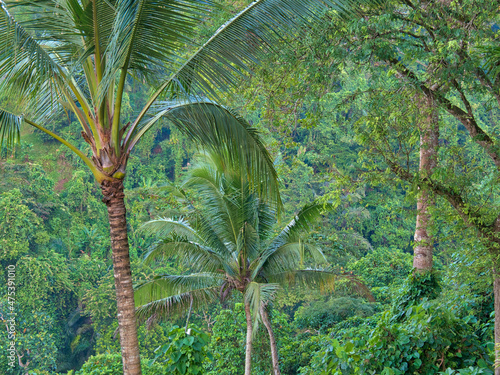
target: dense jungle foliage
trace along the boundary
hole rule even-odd
[[[493,270],[500,265],[493,229],[500,207],[499,172],[493,157],[500,141],[500,74],[485,63],[500,39],[500,4],[490,0],[393,1],[379,8],[365,8],[359,18],[342,20],[327,12],[319,24],[283,38],[282,45],[252,70],[252,76],[222,99],[259,130],[274,160],[280,183],[281,209],[265,211],[261,202],[249,193],[244,197],[261,216],[246,213],[245,222],[268,232],[251,237],[259,249],[257,260],[248,255],[245,261],[257,262],[268,249],[259,241],[278,239],[284,227],[314,203],[319,211],[295,238],[287,238],[298,258],[283,261],[299,281],[303,271],[319,267],[335,276],[335,283],[282,281],[265,274],[271,301],[264,309],[274,330],[281,374],[426,374],[495,374]],[[23,124],[20,145],[2,151],[0,162],[0,317],[7,330],[0,329],[0,374],[122,374],[108,219],[100,188],[79,157],[49,136]],[[190,223],[206,248],[213,244],[200,221],[218,221],[213,211],[223,206],[198,185],[190,172],[208,160],[207,154],[165,119],[140,140],[129,159],[125,188],[132,271],[137,288],[166,275],[185,277],[204,270],[199,264],[189,264],[195,258],[173,252],[144,261],[160,243],[184,243],[186,251],[193,240],[181,230],[157,234],[143,228],[151,220],[170,220],[182,224]],[[228,286],[212,281],[217,293],[208,295],[209,304],[196,303],[166,314],[146,309],[138,331],[143,374],[187,374],[240,375],[245,372],[246,318],[242,293],[217,294]],[[428,230],[433,241],[433,270],[414,273],[413,256],[418,201],[422,188],[429,188],[433,197]],[[422,145],[422,119],[429,116],[421,94],[434,92],[439,126],[437,165],[430,176],[418,168]],[[253,322],[252,375],[273,375],[270,341],[264,320]],[[8,361],[8,268],[15,264],[16,358],[14,368]],[[91,152],[75,117],[69,112],[47,126],[87,153]],[[206,40],[220,25],[249,2],[224,0],[219,14],[208,15],[197,31],[200,40]],[[148,97],[133,76],[126,83],[122,116],[130,119]],[[485,132],[473,134],[467,126],[472,120]],[[233,189],[218,180],[217,193]],[[9,97],[0,97],[0,107],[9,107]],[[266,268],[250,281],[261,281]],[[218,273],[227,278],[229,265]],[[230,193],[219,202],[232,202]]]

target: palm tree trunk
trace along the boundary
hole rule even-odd
[[[127,231],[126,210],[124,200],[123,184],[121,180],[116,180],[111,182],[105,181],[101,186],[104,198],[103,202],[107,205],[110,228],[114,275],[118,315],[118,323],[124,375],[141,375],[140,358],[138,343],[135,311],[134,296],[130,263]]]
[[[279,364],[279,360],[277,346],[275,337],[266,307],[261,304],[260,311],[263,323],[268,331],[270,342],[272,360],[272,364],[274,375],[281,375]]]
[[[250,307],[250,303],[246,301],[244,302],[247,327],[246,345],[245,364],[245,375],[251,375],[251,365],[252,343],[252,332],[253,328]]]
[[[431,216],[428,209],[435,204],[432,192],[423,185],[417,199],[417,211],[416,226],[414,238],[415,244],[413,266],[417,271],[428,271],[432,270],[433,258],[433,240],[428,231],[431,221]],[[421,176],[430,176],[437,164],[437,156],[439,133],[439,127],[437,112],[430,97],[420,99],[421,107],[428,113],[420,127],[420,163],[419,168]]]

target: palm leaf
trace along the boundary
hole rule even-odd
[[[311,225],[321,216],[323,212],[326,212],[334,208],[334,205],[330,203],[320,203],[318,200],[305,205],[290,222],[276,237],[270,246],[270,248],[277,248],[290,241],[297,241],[300,237],[300,235],[309,231]]]
[[[137,119],[139,123],[156,99],[163,93],[170,95],[203,93],[214,99],[218,98],[218,93],[226,91],[230,88],[236,88],[240,80],[242,74],[250,73],[253,66],[268,58],[271,53],[277,52],[284,35],[296,35],[301,33],[301,27],[319,21],[323,15],[331,9],[335,9],[334,14],[338,16],[350,16],[355,14],[362,5],[380,4],[381,0],[258,0],[253,2],[219,28],[213,36],[205,43],[173,74],[162,84],[143,109]]]
[[[338,274],[327,269],[307,269],[303,270],[294,270],[266,275],[269,281],[284,286],[289,286],[294,287],[299,286],[311,289],[316,289],[322,292],[333,291],[336,283],[339,278]]]
[[[209,274],[192,274],[194,275],[180,276],[165,275],[157,277],[153,280],[138,286],[135,292],[136,314],[139,320],[143,321],[153,316],[157,319],[168,318],[174,315],[179,315],[188,309],[192,305],[195,309],[213,301],[217,299],[222,280],[215,275]]]
[[[136,299],[136,305],[142,305],[152,301],[196,290],[221,286],[223,278],[218,274],[204,272],[202,273],[195,273],[188,275],[165,275],[155,276],[152,280],[141,283],[135,287]]]
[[[4,110],[0,109],[0,150],[2,150],[4,146],[8,148],[13,147],[15,143],[19,143],[20,137],[20,131],[22,120],[22,116],[17,116]]]
[[[155,234],[158,238],[167,237],[171,232],[175,232],[178,236],[184,236],[194,241],[202,240],[195,231],[189,224],[186,220],[182,219],[177,220],[169,218],[159,218],[161,219],[152,220],[145,223],[145,224],[139,229],[147,234]]]
[[[253,334],[257,333],[258,324],[261,319],[260,314],[260,309],[261,305],[270,303],[276,294],[280,287],[279,284],[268,283],[264,283],[250,282],[245,291],[244,296],[245,302],[249,303],[252,315],[253,322],[252,327]]]
[[[56,108],[61,108],[58,102],[63,96],[61,90],[64,85],[64,77],[62,73],[62,68],[56,60],[54,55],[49,52],[47,46],[38,40],[16,21],[8,11],[5,3],[0,2],[0,75],[2,79],[0,83],[0,92],[18,103],[24,112],[36,114],[37,118],[44,118]]]
[[[257,277],[258,274],[262,272],[265,275],[285,272],[295,270],[301,268],[305,257],[305,251],[309,252],[309,253],[316,263],[320,264],[328,263],[323,253],[318,247],[311,244],[300,242],[291,242],[283,245],[278,248],[269,248],[263,253],[253,271],[253,277]]]
[[[132,70],[135,76],[152,77],[156,78],[160,74],[168,74],[183,64],[177,53],[180,49],[192,45],[192,41],[196,35],[196,27],[216,5],[212,1],[189,0],[117,0],[112,36],[106,51],[108,58],[105,75],[100,88],[101,93],[106,93],[118,70],[123,68]]]
[[[206,101],[192,102],[165,102],[158,105],[156,115],[146,122],[139,132],[129,135],[129,141],[128,150],[130,151],[141,137],[148,130],[162,117],[166,118],[184,134],[201,146],[211,152],[219,154],[229,169],[239,169],[248,179],[250,183],[263,197],[268,198],[281,205],[281,200],[279,195],[277,174],[270,156],[261,139],[257,130],[249,125],[247,121],[231,110],[211,102]]]
[[[155,260],[167,259],[173,256],[177,256],[178,260],[186,264],[191,265],[195,268],[209,272],[225,269],[225,262],[222,256],[208,247],[190,241],[178,239],[173,241],[168,239],[155,244],[147,253],[144,259],[146,264],[148,264]]]

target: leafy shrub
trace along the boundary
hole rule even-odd
[[[376,374],[387,375],[420,374],[433,375],[450,368],[461,368],[464,373],[472,366],[487,368],[491,363],[486,349],[475,334],[477,319],[472,316],[461,318],[456,316],[452,309],[439,301],[428,301],[428,298],[435,298],[439,292],[439,284],[436,276],[433,272],[421,274],[417,273],[407,278],[391,309],[367,319],[370,323],[359,325],[355,318],[346,325],[340,324],[335,328],[342,328],[328,348],[317,353],[308,367],[303,369],[300,374]]]
[[[483,374],[492,375],[493,371],[492,370],[478,367],[472,367],[471,365],[471,367],[463,369],[454,370],[449,368],[445,371],[444,372],[440,372],[439,374],[444,375],[476,375]]]
[[[114,353],[116,354],[100,354],[90,357],[80,370],[75,373],[75,375],[123,375],[122,355]],[[149,360],[145,359],[141,359],[141,364],[143,375],[162,375],[166,374],[165,368],[158,364],[153,364],[149,365]]]
[[[311,328],[323,333],[335,324],[354,316],[363,317],[372,316],[375,312],[375,308],[374,304],[370,304],[358,299],[345,297],[333,298],[326,301],[316,301],[300,307],[295,314],[295,323],[299,329]]]
[[[422,304],[412,306],[403,312],[404,320],[400,321],[396,320],[390,311],[383,313],[375,328],[367,331],[365,327],[357,327],[347,332],[343,338],[343,345],[335,339],[332,344],[324,353],[319,363],[315,363],[317,373],[326,374],[367,374],[371,373],[392,374],[396,375],[418,373],[429,375],[438,373],[440,369],[450,368],[461,368],[478,364],[486,367],[489,360],[485,350],[481,345],[467,321],[458,318],[447,308],[436,303],[426,301]]]
[[[294,339],[288,341],[279,349],[280,365],[283,374],[292,375],[298,374],[301,368],[309,366],[314,353],[329,345],[334,341],[329,335],[320,334],[318,335],[313,335],[306,333],[297,335]]]
[[[207,346],[210,341],[210,337],[202,331],[192,326],[188,335],[183,328],[179,328],[178,326],[174,326],[169,333],[169,343],[164,345],[158,349],[158,353],[156,359],[163,356],[167,356],[166,365],[166,369],[169,374],[177,375],[194,374],[192,375],[204,374],[203,364],[212,359],[212,355],[207,352]]]

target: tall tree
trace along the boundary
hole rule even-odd
[[[300,241],[300,235],[304,233],[314,219],[319,217],[324,205],[316,203],[308,204],[300,210],[292,221],[275,236],[273,230],[276,219],[273,209],[260,199],[248,179],[224,166],[218,158],[210,157],[211,162],[192,169],[186,181],[176,194],[189,203],[184,192],[186,187],[193,187],[198,194],[200,210],[193,208],[179,219],[170,218],[153,220],[145,224],[145,228],[159,237],[159,242],[145,257],[146,262],[174,257],[194,272],[188,275],[161,275],[140,285],[136,291],[137,311],[142,320],[151,317],[162,318],[186,310],[190,306],[197,307],[218,299],[225,300],[235,291],[242,293],[247,323],[245,374],[251,375],[252,334],[258,319],[262,319],[269,333],[274,374],[280,374],[276,343],[266,308],[280,285],[301,284],[309,287],[330,289],[340,276],[330,271],[321,269],[302,269],[301,264],[305,252],[309,252],[317,262],[325,262],[320,249]],[[348,279],[355,280],[350,276],[342,276]]]
[[[0,145],[9,147],[19,140],[21,122],[35,127],[67,146],[88,166],[102,190],[104,202],[108,208],[118,309],[119,328],[125,375],[141,373],[136,331],[123,184],[129,155],[142,136],[162,117],[168,117],[193,139],[209,147],[231,150],[230,157],[246,161],[245,170],[254,177],[263,178],[268,182],[265,193],[273,194],[276,176],[266,151],[253,129],[225,109],[211,102],[201,102],[194,95],[203,92],[215,98],[224,90],[237,84],[239,74],[246,71],[281,40],[279,34],[293,32],[296,25],[313,20],[326,9],[325,4],[333,5],[339,11],[356,9],[353,2],[348,0],[321,1],[317,0],[304,1],[262,0],[254,2],[226,23],[202,46],[196,45],[196,26],[219,7],[215,1],[183,0],[47,0],[24,1],[0,0],[0,94],[16,104],[10,108],[0,110]],[[71,111],[80,123],[83,137],[90,150],[83,151],[48,129],[48,124],[63,111]],[[125,88],[130,77],[145,85],[152,93],[133,121],[125,123],[122,114]],[[194,52],[186,60],[180,53],[183,49]],[[176,102],[160,102],[164,97],[175,98]]]
[[[370,104],[364,103],[363,122],[369,118],[373,126],[360,131],[368,148],[383,158],[389,170],[400,179],[429,190],[449,203],[466,226],[474,229],[491,262],[492,281],[495,298],[495,343],[500,346],[500,211],[498,204],[499,187],[496,182],[500,171],[500,149],[498,145],[498,116],[500,109],[500,77],[495,52],[498,48],[495,27],[499,23],[498,3],[484,0],[468,0],[460,2],[440,1],[436,2],[397,0],[388,2],[384,9],[369,10],[359,19],[347,22],[344,26],[348,33],[338,32],[339,22],[324,27],[325,43],[332,61],[330,65],[340,76],[345,75],[345,67],[355,65],[370,75],[370,82],[385,79],[385,93],[392,92],[384,98],[376,93],[381,88],[375,84],[350,93],[349,98],[371,95]],[[398,116],[406,116],[405,107],[394,108],[390,100],[400,103],[405,103],[404,95],[414,95],[415,90],[419,92],[447,123],[447,133],[441,132],[444,143],[440,148],[440,163],[431,176],[416,172],[414,154],[415,141],[410,130],[395,126]],[[485,69],[485,61],[490,61],[490,70]],[[401,158],[407,150],[410,157]],[[496,368],[496,375],[500,375],[500,368]],[[495,355],[500,361],[500,350]],[[485,46],[489,54],[483,54]]]
[[[417,201],[417,209],[416,226],[414,240],[414,250],[413,267],[419,272],[428,271],[432,270],[433,260],[433,239],[429,232],[432,218],[430,210],[435,204],[432,190],[428,189],[427,186],[420,186]],[[419,165],[419,174],[423,179],[432,175],[437,165],[439,134],[439,125],[437,111],[438,111],[432,103],[432,99],[422,96],[419,105],[423,113],[420,120],[419,129],[420,136]]]

